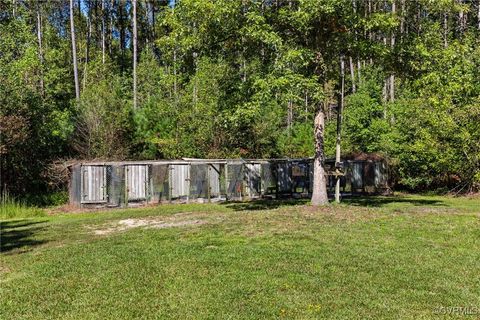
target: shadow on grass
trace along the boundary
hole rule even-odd
[[[45,222],[39,221],[13,220],[11,221],[6,221],[0,222],[0,252],[3,253],[9,252],[13,250],[21,248],[25,251],[29,250],[32,247],[45,243],[46,240],[35,239],[35,236],[41,231],[45,229],[45,227],[40,225]]]
[[[444,206],[446,205],[443,201],[430,199],[418,199],[402,197],[394,196],[364,196],[362,197],[357,197],[343,198],[342,202],[346,204],[355,206],[374,207],[382,207],[389,204],[396,203],[404,205],[423,206]]]
[[[445,207],[447,204],[440,200],[432,199],[419,199],[400,196],[383,196],[365,195],[367,196],[351,197],[345,197],[340,201],[344,204],[355,206],[370,207],[383,207],[392,204],[397,204],[400,206],[428,206]],[[247,201],[243,202],[239,201],[225,202],[223,205],[235,211],[245,211],[266,210],[275,209],[280,207],[304,205],[309,203],[311,199],[282,199],[278,200],[274,199],[263,199]],[[334,202],[333,197],[329,197],[330,204]]]
[[[304,205],[308,203],[310,199],[290,199],[286,200],[264,199],[258,200],[253,200],[245,202],[227,202],[223,203],[223,205],[235,211],[242,211],[269,210],[279,208],[279,207]]]

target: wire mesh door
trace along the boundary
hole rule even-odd
[[[363,162],[353,162],[351,166],[351,178],[352,192],[363,192],[364,184],[363,180],[364,170],[364,166]]]
[[[262,190],[262,194],[272,196],[276,194],[277,190],[277,183],[273,172],[272,165],[269,163],[263,163],[265,164],[261,164],[261,170]]]
[[[245,176],[247,183],[247,193],[249,197],[256,197],[260,196],[261,192],[261,164],[250,164],[250,163],[245,165]]]
[[[170,165],[170,175],[169,179],[170,185],[170,199],[176,199],[185,197],[188,198],[189,194],[189,165]]]
[[[190,188],[189,193],[190,191],[189,199],[196,199],[200,198],[205,199],[208,197],[208,165],[204,164],[192,164],[190,167]]]
[[[148,195],[148,184],[149,178],[147,165],[125,165],[125,179],[128,201],[133,201],[146,200]]]
[[[287,162],[282,162],[277,164],[277,168],[276,172],[277,182],[278,192],[281,193],[291,193],[292,191],[292,187],[291,168],[291,164]]]
[[[160,202],[168,200],[170,196],[169,177],[169,164],[153,164],[150,169],[151,189],[151,201],[156,202]]]
[[[308,164],[303,162],[298,162],[296,163],[292,163],[292,180],[293,188],[292,188],[294,193],[301,194],[308,193],[308,185],[309,179],[308,168]]]
[[[227,164],[227,199],[232,199],[234,200],[243,198],[244,193],[244,185],[243,180],[244,182],[243,164]]]
[[[224,174],[225,168],[225,164],[211,164],[208,166],[209,182],[209,188],[210,188],[209,192],[211,198],[220,198],[225,192],[225,172]]]
[[[85,166],[82,166],[82,171],[81,188],[82,192],[81,203],[102,203],[107,202],[107,190],[106,186],[107,182],[107,173],[106,166],[96,165],[89,165]]]

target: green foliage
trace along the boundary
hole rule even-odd
[[[312,131],[313,124],[310,122],[303,122],[294,125],[291,129],[284,132],[282,134],[278,139],[278,143],[281,154],[291,158],[301,158],[310,155],[314,155],[314,139]]]
[[[392,163],[392,172],[401,186],[417,190],[432,188],[467,190],[479,185],[480,150],[479,141],[480,70],[479,31],[471,2],[433,1],[396,1],[395,13],[391,1],[376,2],[341,0],[252,1],[208,0],[138,2],[138,46],[140,54],[137,70],[137,110],[132,110],[132,20],[130,1],[81,1],[82,9],[74,0],[74,17],[81,98],[75,101],[68,2],[53,1],[36,3],[11,1],[0,3],[0,98],[2,187],[17,195],[51,193],[45,168],[54,160],[61,158],[148,159],[194,157],[313,157],[313,120],[316,112],[323,108],[326,114],[325,143],[326,156],[333,156],[335,148],[340,55],[346,60],[346,95],[342,131],[342,152],[376,152],[384,154]],[[394,99],[390,98],[387,83],[394,74]],[[38,41],[37,31],[41,31],[42,46]]]
[[[125,80],[115,74],[108,73],[109,66],[97,63],[91,65],[88,76],[88,82],[83,92],[76,110],[76,126],[74,136],[74,146],[80,156],[89,159],[124,159],[128,157],[130,144],[129,140],[132,123],[132,115],[131,104],[128,92],[129,83],[125,83]]]

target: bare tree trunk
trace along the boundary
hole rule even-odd
[[[460,37],[461,35],[462,37],[465,30],[465,13],[463,9],[463,7],[459,12],[458,21]],[[462,0],[458,0],[458,3],[462,5],[464,1]]]
[[[352,84],[352,93],[355,93],[356,91],[355,74],[353,59],[350,55],[349,60],[349,65],[350,73]]]
[[[356,92],[356,88],[355,69],[354,64],[352,56],[349,56],[349,66],[351,78],[352,86],[352,93],[354,93]],[[352,3],[354,15],[358,14],[357,13],[357,5],[356,0],[352,0]],[[354,34],[355,41],[359,40],[358,39],[357,31],[355,29]]]
[[[337,120],[337,126],[336,149],[336,164],[341,161],[341,134],[342,116],[344,104],[345,68],[344,58],[343,55],[340,58],[340,96],[338,101]],[[340,201],[340,176],[338,174],[336,177],[335,196],[335,200],[338,204]]]
[[[361,62],[359,58],[357,58],[357,71],[358,85],[360,86],[362,81],[361,80]]]
[[[390,75],[389,84],[389,91],[390,101],[393,102],[395,101],[395,76],[392,71]],[[395,47],[395,30],[393,30],[391,35],[390,36],[390,48],[392,52]],[[392,3],[392,13],[395,14],[396,12],[396,7],[395,0],[393,0]]]
[[[305,104],[305,121],[308,121],[308,90],[305,90],[305,96],[304,100]]]
[[[78,101],[80,98],[80,92],[78,74],[77,60],[76,53],[75,31],[74,24],[74,15],[73,4],[73,0],[70,0],[70,22],[71,36],[72,48],[73,64],[74,72],[75,88],[76,100]]]
[[[44,95],[44,82],[43,75],[44,59],[43,55],[42,36],[42,28],[41,17],[40,6],[38,2],[37,3],[37,31],[38,49],[38,53],[40,64],[40,86],[42,98]]]
[[[105,0],[100,0],[102,1],[101,5],[102,19],[102,63],[105,64],[105,53],[106,49],[105,36]]]
[[[478,26],[478,30],[480,30],[480,0],[479,0],[477,4],[477,16]]]
[[[444,41],[444,48],[447,48],[448,46],[448,14],[446,13],[444,13],[443,21]]]
[[[123,12],[124,11],[123,6],[123,2],[119,1],[118,7],[119,17],[119,31],[120,37],[119,42],[121,53],[121,69],[123,72],[124,68],[125,50],[125,30]]]
[[[87,11],[88,9],[87,18],[87,37],[85,53],[85,58],[83,75],[83,79],[82,90],[85,90],[86,83],[87,77],[87,71],[90,54],[90,46],[92,29],[91,12],[91,2],[87,1]]]
[[[289,137],[291,133],[291,131],[293,120],[293,104],[291,99],[289,99],[287,105],[287,132]]]
[[[387,114],[386,107],[385,103],[389,100],[390,91],[391,83],[391,75],[390,75],[384,79],[384,85],[382,91],[382,99],[384,103],[384,118],[386,118]],[[386,48],[388,42],[385,34],[383,37],[383,43]],[[387,3],[388,2],[384,1],[383,8],[384,12],[387,12]],[[390,45],[391,49],[393,47],[391,41]],[[392,9],[393,12],[394,7],[394,3]],[[392,36],[390,40],[392,41]]]
[[[406,18],[405,1],[407,0],[401,0],[401,14],[400,29],[401,39],[399,40],[403,41],[403,36],[405,29],[405,16]]]
[[[193,60],[195,75],[193,83],[193,87],[192,98],[193,105],[196,109],[198,98],[198,87],[197,89],[198,83],[197,74],[198,70],[197,63],[197,52],[194,51],[193,54]]]
[[[152,1],[151,6],[152,14],[151,12],[152,19],[152,30],[151,32],[152,42],[154,38],[155,40],[155,2],[153,2]]]
[[[388,118],[387,117],[387,105],[386,105],[388,101],[389,91],[390,78],[389,76],[383,79],[382,96],[382,100],[384,107],[384,119]]]
[[[389,82],[389,89],[390,101],[393,102],[395,98],[395,76],[393,72],[392,72],[390,76]],[[394,50],[396,38],[395,37],[395,30],[393,30],[391,36],[391,42],[390,44],[392,52]],[[392,3],[392,13],[395,14],[396,12],[396,7],[395,0]]]
[[[419,5],[417,13],[417,35],[421,35],[420,34],[422,31],[421,19],[422,11],[421,13],[421,8]]]
[[[177,70],[176,66],[177,58],[176,47],[174,47],[173,54],[173,65],[174,81],[173,86],[174,91],[175,101],[177,101]]]
[[[368,16],[371,16],[372,12],[372,0],[368,0]],[[369,41],[372,41],[372,32],[370,28],[368,32],[368,37]]]
[[[133,101],[133,108],[137,110],[137,0],[132,0],[133,8]]]
[[[313,206],[326,205],[328,204],[328,198],[326,184],[325,158],[324,149],[325,116],[324,104],[321,104],[318,109],[314,120],[315,151],[314,166],[314,175],[312,195],[311,203]]]
[[[114,31],[113,18],[114,0],[111,0],[111,1],[108,11],[109,22],[109,26],[110,26],[108,34],[109,36],[108,46],[110,57],[112,57],[113,51],[113,29]]]
[[[90,54],[90,46],[92,34],[92,23],[91,4],[90,0],[88,0],[87,3],[87,11],[88,9],[87,18],[87,34],[86,53],[86,58],[85,63],[87,63],[89,62]]]

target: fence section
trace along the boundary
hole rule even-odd
[[[162,161],[146,163],[134,162],[94,163],[71,166],[70,197],[71,203],[78,206],[124,206],[149,203],[199,201],[242,200],[266,197],[271,198],[309,198],[313,190],[313,161],[309,159],[297,159],[295,160],[262,160],[184,161]],[[346,195],[382,193],[388,190],[388,165],[383,161],[344,161],[344,171],[340,179],[341,192]],[[333,174],[327,177],[327,191],[333,193],[337,179]],[[327,161],[325,165],[329,172],[335,171],[335,162]]]

